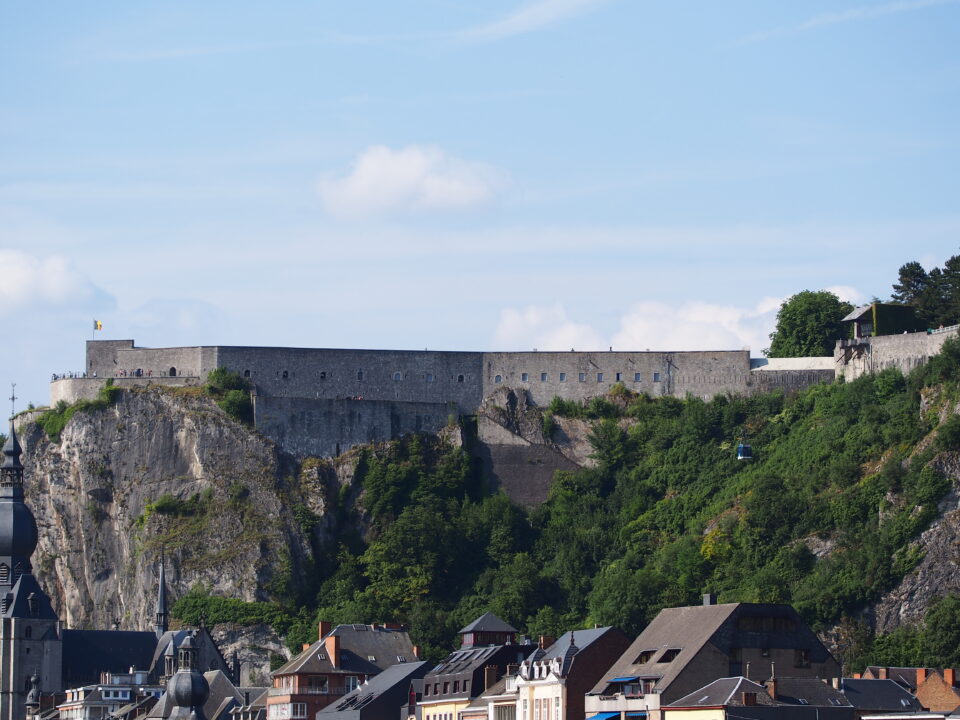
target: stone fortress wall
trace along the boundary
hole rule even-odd
[[[53,380],[50,401],[92,398],[107,377],[119,386],[200,385],[214,368],[225,367],[249,379],[254,387],[254,412],[257,429],[296,455],[335,455],[357,444],[390,440],[413,431],[435,432],[460,415],[475,414],[485,398],[501,387],[524,391],[533,404],[546,406],[555,395],[580,402],[607,393],[618,381],[631,390],[655,396],[696,396],[708,399],[720,393],[749,394],[778,388],[799,389],[815,383],[833,381],[832,358],[807,358],[789,365],[751,360],[748,351],[638,352],[452,352],[211,346],[152,349],[137,347],[132,340],[88,341],[85,377]]]
[[[834,356],[837,377],[842,377],[846,380],[853,380],[866,373],[876,373],[888,368],[897,368],[905,374],[926,363],[930,358],[939,353],[945,341],[949,338],[957,336],[960,331],[960,325],[937,330],[839,340],[836,346]]]

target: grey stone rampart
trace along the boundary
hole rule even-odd
[[[259,396],[308,398],[333,400],[351,398],[389,402],[434,403],[456,403],[459,413],[474,413],[482,400],[481,353],[452,352],[233,347],[219,347],[218,363],[248,378],[256,385]]]
[[[485,398],[500,386],[526,390],[533,404],[547,405],[554,396],[583,401],[606,392],[617,382],[621,382],[630,390],[656,396],[664,395],[709,397],[719,393],[742,393],[747,391],[750,374],[749,351],[718,351],[710,352],[509,352],[484,353],[483,394]]]
[[[905,374],[926,363],[930,358],[939,353],[944,342],[949,338],[958,336],[958,327],[953,327],[942,331],[922,332],[839,340],[835,349],[836,375],[847,380],[852,380],[866,373],[875,373],[895,366]]]
[[[436,433],[458,415],[455,405],[440,403],[363,400],[340,400],[288,397],[259,396],[255,398],[255,423],[258,430],[275,441],[286,451],[296,455],[334,456],[356,445],[375,442],[383,442],[416,432]]]
[[[800,390],[815,384],[834,382],[835,372],[831,370],[779,370],[777,371],[754,371],[751,375],[751,386],[748,393],[764,393],[779,389],[786,391]]]
[[[104,384],[104,378],[65,378],[52,381],[50,389],[50,401],[52,407],[62,400],[70,405],[80,399],[92,400],[96,398],[100,389]],[[112,378],[115,386],[126,389],[134,387],[165,386],[176,387],[201,385],[200,379],[195,377],[190,378],[182,377],[121,377],[123,378]]]
[[[475,414],[484,399],[503,386],[525,391],[533,404],[545,406],[556,396],[581,402],[606,393],[619,381],[630,390],[656,396],[696,396],[708,399],[719,393],[745,394],[777,387],[796,389],[827,379],[829,372],[791,370],[752,372],[749,351],[643,352],[456,352],[216,346],[169,348],[138,348],[130,340],[87,343],[87,373],[99,379],[56,381],[51,390],[52,401],[94,397],[102,379],[112,377],[118,386],[155,384],[201,384],[212,369],[223,366],[249,379],[255,387],[255,418],[258,429],[291,453],[330,455],[359,443],[388,440],[413,431],[436,431],[446,424],[449,415]],[[144,377],[130,376],[139,369]]]

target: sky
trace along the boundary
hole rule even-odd
[[[94,319],[104,324],[96,339],[131,338],[146,347],[206,344],[468,350],[593,349],[638,350],[741,349],[760,357],[782,301],[798,291],[829,289],[853,303],[888,297],[900,266],[915,259],[930,269],[960,251],[960,0],[724,0],[433,0],[129,2],[63,3],[9,0],[0,5],[0,300],[7,338],[0,348],[0,384],[17,382],[18,407],[48,402],[50,374],[81,370]]]

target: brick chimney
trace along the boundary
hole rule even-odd
[[[325,621],[320,621],[318,627],[318,639],[322,640],[330,631],[332,628],[332,623]]]
[[[771,699],[776,700],[777,698],[777,681],[775,677],[771,677],[766,684],[768,693]]]
[[[917,688],[926,680],[927,674],[927,668],[918,668],[916,674],[916,684]]]
[[[882,667],[878,669],[879,678],[877,679],[889,679],[888,676],[888,670],[886,667]]]
[[[707,593],[702,596],[704,606],[717,605],[717,595],[713,593]]]
[[[546,635],[539,635],[539,647],[543,649],[548,648],[555,643],[556,639],[555,637]]]
[[[413,649],[413,653],[416,658],[419,659],[421,658],[421,647],[418,645],[414,645],[412,649]]]
[[[741,700],[743,706],[757,706],[757,696],[756,692],[743,692]]]
[[[493,686],[498,680],[499,670],[496,665],[489,665],[484,667],[484,689],[486,690]]]
[[[951,668],[944,668],[944,679],[947,684],[952,687],[956,685],[955,669]]]
[[[304,651],[308,650],[311,646],[311,643],[302,643],[302,647],[301,650]]]
[[[324,641],[326,653],[332,666],[335,668],[339,667],[340,663],[340,637],[337,635],[328,635]]]

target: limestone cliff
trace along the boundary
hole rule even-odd
[[[68,627],[148,629],[153,623],[157,566],[162,548],[165,553],[167,583],[172,601],[200,582],[216,594],[253,601],[290,591],[312,554],[310,539],[288,509],[301,503],[319,520],[315,532],[324,532],[325,479],[314,473],[314,482],[295,480],[271,442],[231,420],[206,397],[184,393],[153,391],[122,392],[113,407],[75,414],[54,442],[34,423],[22,424],[27,499],[37,519],[41,537],[34,558],[35,572]]]

